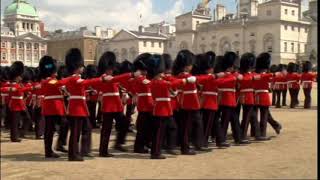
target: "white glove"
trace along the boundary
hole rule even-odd
[[[134,77],[137,77],[141,75],[142,74],[140,70],[136,70],[138,71],[134,72]]]
[[[255,75],[253,79],[256,80],[260,80],[261,78],[261,76],[259,75]]]
[[[243,80],[243,75],[239,74],[237,77],[237,80]]]
[[[34,89],[41,89],[41,84],[37,84],[39,85],[34,86]]]
[[[225,76],[225,73],[223,72],[221,72],[216,75],[218,76],[216,77],[221,78]]]
[[[113,76],[109,75],[105,75],[107,76],[103,76],[103,80],[106,81],[111,81],[113,78]]]
[[[188,83],[192,83],[192,84],[196,82],[197,78],[194,76],[190,76],[192,77],[188,77],[187,80]]]

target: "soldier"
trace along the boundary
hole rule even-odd
[[[145,61],[149,59],[152,55],[148,53],[145,53],[138,56],[134,62],[135,69],[140,71],[141,75],[135,78],[134,83],[134,92],[137,99],[137,105],[138,115],[136,124],[137,128],[137,132],[135,141],[134,146],[134,153],[148,153],[148,149],[145,148],[149,143],[151,139],[148,138],[151,137],[151,132],[150,130],[152,118],[153,104],[153,100],[150,87],[151,85],[151,81],[147,79],[147,67]]]
[[[153,112],[152,131],[152,142],[151,155],[151,159],[166,159],[161,153],[161,145],[162,145],[164,125],[166,121],[172,121],[171,116],[172,118],[173,112],[171,108],[170,88],[174,88],[178,86],[182,85],[187,82],[194,83],[197,78],[189,76],[187,81],[185,78],[178,79],[173,82],[170,82],[163,79],[163,73],[165,69],[165,65],[164,61],[160,55],[152,55],[147,62],[148,71],[148,75],[152,80],[151,84],[151,88],[152,96],[155,101]]]
[[[126,136],[128,130],[129,122],[125,117],[123,111],[124,110],[122,102],[121,103],[119,84],[124,82],[128,80],[133,77],[133,73],[127,73],[113,77],[116,65],[116,57],[114,53],[110,52],[105,52],[101,57],[99,61],[98,70],[98,74],[105,78],[110,79],[105,83],[97,86],[97,90],[102,93],[102,105],[101,109],[103,122],[102,123],[101,136],[100,140],[99,155],[101,157],[112,157],[113,155],[108,152],[108,148],[113,121],[114,119],[116,122],[117,133],[116,142],[114,148],[119,151],[126,152],[127,150],[123,146]]]
[[[272,93],[272,106],[275,106],[276,104],[276,99],[277,95],[276,97],[275,82],[275,78],[272,78],[272,81],[268,84],[270,84],[269,88],[271,89]],[[272,66],[271,64],[270,70],[270,74],[271,72],[274,76],[275,74],[276,73],[278,68],[277,65],[273,64]]]
[[[224,77],[217,79],[219,95],[219,103],[221,111],[221,121],[223,132],[224,140],[226,138],[229,122],[231,123],[232,131],[233,138],[236,145],[247,144],[250,142],[247,140],[241,139],[241,132],[239,119],[237,117],[236,108],[237,104],[236,99],[236,82],[241,79],[241,76],[236,73],[234,74],[232,73],[234,64],[238,56],[233,52],[226,52],[224,56],[224,60],[221,65],[221,70],[225,72],[226,75]]]
[[[299,104],[298,97],[299,92],[300,88],[300,86],[299,81],[301,77],[297,72],[298,71],[297,66],[298,68],[297,64],[291,62],[291,63],[288,64],[288,76],[287,74],[288,85],[290,96],[291,97],[290,108],[294,108]]]
[[[102,81],[102,78],[96,78],[88,80],[81,79],[81,75],[83,72],[84,66],[84,62],[83,58],[79,49],[74,48],[69,50],[66,56],[65,61],[66,66],[68,73],[72,76],[69,76],[66,84],[66,88],[70,94],[68,107],[67,110],[68,119],[70,126],[70,132],[71,130],[69,141],[69,153],[68,155],[69,161],[83,161],[83,156],[91,157],[91,131],[92,131],[90,122],[88,118],[89,114],[86,102],[85,96],[85,92],[86,88]],[[81,153],[78,152],[79,145],[78,141],[80,137],[81,133]]]
[[[302,70],[303,72],[301,76],[301,82],[303,89],[305,97],[304,106],[305,109],[310,109],[311,107],[311,92],[314,80],[315,82],[316,80],[316,76],[315,74],[311,72],[312,66],[311,62],[309,61],[307,61],[303,63],[303,67]]]

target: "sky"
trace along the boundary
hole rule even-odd
[[[46,30],[55,30],[57,29],[72,30],[78,29],[79,27],[86,26],[91,29],[97,26],[119,29],[123,28],[130,29],[136,29],[140,25],[146,25],[163,21],[174,23],[175,16],[182,14],[196,8],[200,0],[28,0],[29,3],[33,4],[37,8],[40,18],[45,24]],[[210,4],[212,10],[213,10],[217,2],[226,6],[228,12],[232,13],[236,11],[236,5],[235,0],[213,0]],[[2,18],[3,12],[6,6],[10,4],[13,0],[1,0],[1,20]],[[306,5],[307,0],[303,0],[305,5]],[[141,13],[142,18],[139,17]]]

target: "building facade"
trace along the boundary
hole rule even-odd
[[[0,62],[1,66],[9,66],[15,61],[22,61],[27,66],[37,67],[41,57],[47,54],[47,46],[46,39],[41,36],[44,30],[44,26],[39,19],[38,13],[35,7],[27,2],[27,0],[14,0],[10,5],[6,7],[3,16],[3,20],[4,24],[1,27],[1,57]]]
[[[318,48],[317,50],[318,44],[317,18],[317,12],[318,8],[317,4],[317,0],[310,0],[309,3],[309,10],[305,12],[304,11],[304,15],[311,23],[310,32],[309,30],[308,37],[307,46],[305,60],[311,60],[317,67],[318,53]]]
[[[57,59],[60,64],[64,64],[65,56],[68,50],[72,48],[79,48],[82,53],[84,58],[85,64],[95,64],[98,58],[97,55],[98,44],[102,41],[112,38],[115,33],[115,30],[109,29],[103,30],[101,27],[97,26],[93,32],[89,30],[85,27],[80,28],[79,30],[73,31],[63,32],[62,30],[58,30],[53,33],[51,33],[47,36],[48,42],[47,40],[48,46],[48,55],[52,56],[53,58]]]

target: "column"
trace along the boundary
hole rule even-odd
[[[17,44],[16,45],[16,59],[14,60],[15,62],[18,58],[19,52],[18,48],[19,50],[19,43],[17,41],[13,43]]]
[[[28,43],[24,42],[24,53],[23,62],[25,63],[27,59],[27,53],[26,52],[27,44]]]
[[[38,52],[39,50],[38,55],[39,59],[38,60],[42,58],[41,53],[41,49],[42,43],[41,42],[39,43]]]
[[[31,66],[35,65],[34,64],[34,44],[32,41],[31,46]]]
[[[7,49],[6,47],[7,51],[7,54],[6,52],[7,56],[7,60],[10,65],[11,63],[10,64],[11,60],[11,43],[13,42],[7,41]]]

